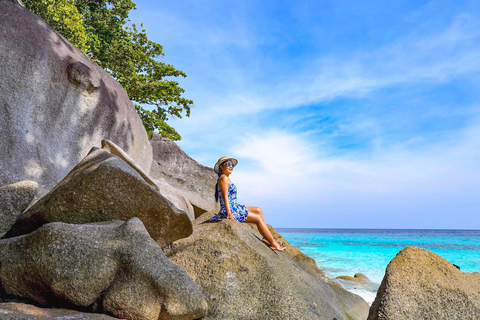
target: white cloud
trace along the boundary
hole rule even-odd
[[[241,198],[246,204],[259,203],[265,206],[264,211],[269,212],[274,211],[273,207],[281,205],[287,208],[311,204],[311,211],[301,213],[306,217],[314,218],[318,213],[318,207],[329,208],[330,213],[342,215],[344,209],[373,212],[388,207],[390,214],[398,214],[403,210],[418,210],[427,206],[431,209],[445,209],[449,206],[460,208],[464,202],[477,197],[480,184],[480,121],[476,121],[468,128],[434,144],[420,145],[413,149],[403,145],[393,145],[367,157],[348,153],[341,156],[330,156],[326,153],[318,152],[307,137],[279,131],[261,132],[239,141],[232,149],[241,162],[231,180],[239,186]],[[439,213],[437,221],[432,221],[430,227],[445,225],[445,218]],[[277,224],[281,223],[282,218],[272,220]],[[413,212],[403,212],[407,216]]]

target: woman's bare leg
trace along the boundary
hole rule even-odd
[[[246,206],[247,209],[249,213],[252,212],[259,214],[264,223],[266,223],[264,218],[263,213],[260,207]]]
[[[264,223],[266,224],[263,214],[263,213],[260,207],[247,206],[247,209],[249,213],[253,212],[254,213],[259,214]],[[264,236],[262,240],[264,242],[268,245],[270,246],[271,244],[271,242],[266,239],[265,236]]]
[[[262,235],[270,244],[270,248],[276,250],[281,250],[281,251],[285,250],[285,248],[279,245],[274,239],[272,235],[265,222],[262,214],[255,210],[250,211],[249,209],[249,214],[244,222],[250,223],[254,223],[256,224],[259,231]],[[259,208],[257,207],[246,207],[249,208]]]

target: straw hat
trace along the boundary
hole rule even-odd
[[[227,161],[230,160],[234,163],[235,167],[237,165],[238,161],[237,159],[226,156],[222,156],[217,162],[214,167],[214,170],[217,174],[220,173],[220,166],[222,163]]]

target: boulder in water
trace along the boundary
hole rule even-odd
[[[362,284],[370,283],[371,282],[369,278],[362,273],[356,273],[353,277],[349,276],[339,276],[335,279],[339,279],[351,282]]]
[[[375,300],[370,309],[368,320],[400,320],[423,319],[448,320],[454,319],[471,320],[480,319],[480,273],[463,273],[452,264],[440,256],[430,251],[416,247],[410,246],[399,252],[391,261],[388,266]]]

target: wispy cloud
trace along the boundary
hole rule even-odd
[[[222,64],[223,60],[209,60],[206,72],[216,75],[217,80],[210,82],[195,81],[200,99],[196,99],[198,107],[194,111],[195,120],[185,122],[185,126],[179,123],[181,130],[188,133],[196,123],[204,127],[206,132],[211,125],[215,123],[215,130],[231,127],[231,121],[223,121],[230,118],[241,119],[268,110],[297,108],[303,106],[328,102],[344,98],[373,98],[381,90],[400,86],[416,88],[420,85],[433,85],[450,81],[456,77],[472,77],[477,80],[480,69],[480,34],[479,21],[467,14],[461,13],[444,30],[436,30],[418,35],[414,31],[400,39],[368,52],[361,51],[347,52],[339,56],[320,56],[315,61],[305,62],[304,68],[289,76],[283,75],[280,80],[273,78],[266,82],[258,80],[250,75],[249,68],[240,63],[230,63]],[[216,55],[229,57],[237,45],[226,40],[223,46],[213,48]],[[239,38],[227,33],[222,33],[225,38]],[[249,33],[245,32],[245,37],[249,38]],[[207,57],[209,48],[205,46]],[[282,61],[274,61],[270,63],[282,63]],[[256,59],[254,54],[250,59]],[[369,123],[374,120],[364,120]]]

